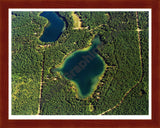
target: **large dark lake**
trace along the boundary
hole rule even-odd
[[[45,11],[47,12],[43,12],[39,15],[42,16],[48,19],[48,23],[45,28],[43,34],[40,38],[41,41],[44,42],[53,42],[57,40],[61,34],[63,30],[65,25],[63,20],[61,19],[60,18],[55,12],[49,12]]]
[[[104,73],[105,69],[105,63],[101,57],[97,54],[97,46],[101,43],[98,35],[92,41],[92,46],[89,47],[85,49],[74,51],[71,55],[67,57],[62,66],[60,70],[61,73],[68,79],[75,83],[78,90],[78,96],[82,98],[85,98],[89,96],[93,93],[97,86],[97,84],[101,75]]]

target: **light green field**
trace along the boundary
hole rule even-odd
[[[82,23],[79,17],[73,12],[72,11],[72,15],[74,22],[74,24],[73,25],[74,29],[81,29],[81,25]]]

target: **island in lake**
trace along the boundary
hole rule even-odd
[[[47,11],[19,11],[11,11],[11,43],[12,51],[10,51],[12,55],[11,60],[11,105],[11,114],[14,115],[149,115],[149,60],[148,52],[149,46],[149,33],[148,22],[149,12],[147,11],[123,11],[118,12],[110,11]]]

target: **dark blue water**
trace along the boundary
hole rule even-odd
[[[100,76],[101,76],[104,71],[105,67],[105,63],[102,59],[97,53],[97,49],[96,48],[100,42],[99,37],[96,37],[92,42],[92,46],[86,50],[80,50],[73,53],[66,59],[61,69],[60,70],[64,76],[68,79],[72,81],[77,84],[78,92],[80,97],[84,98],[88,96],[94,91]]]
[[[39,15],[42,16],[48,19],[48,23],[49,22],[45,28],[43,34],[40,38],[41,41],[44,42],[53,42],[57,40],[61,34],[64,28],[64,21],[60,19],[58,15],[54,12],[49,12],[45,11],[47,12],[43,12]]]

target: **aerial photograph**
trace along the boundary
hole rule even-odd
[[[105,10],[94,11],[84,10],[54,11],[48,10],[44,11],[24,11],[18,10],[20,11],[11,11],[11,95],[11,114],[14,115],[149,115],[149,31],[149,11],[103,11]]]

